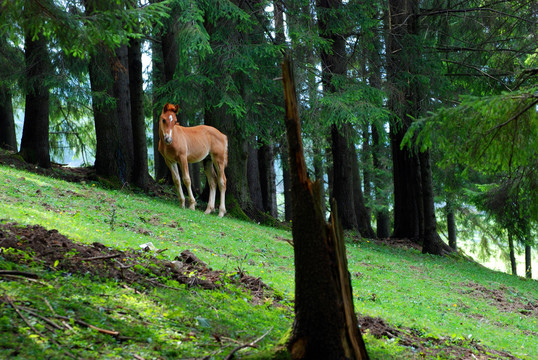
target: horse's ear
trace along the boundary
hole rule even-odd
[[[174,111],[172,112],[177,113],[179,109],[179,105],[175,105],[168,103],[166,103],[163,108],[162,112],[165,113],[169,111]]]

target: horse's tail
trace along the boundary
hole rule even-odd
[[[224,135],[225,144],[224,161],[224,167],[226,167],[228,163],[228,139],[226,135]]]

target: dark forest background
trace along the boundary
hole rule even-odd
[[[47,168],[68,149],[105,179],[150,191],[156,183],[169,183],[169,172],[156,149],[156,120],[165,102],[179,104],[181,125],[209,124],[218,128],[229,137],[228,208],[232,214],[261,221],[271,217],[290,220],[289,180],[280,65],[284,51],[293,58],[309,175],[321,181],[326,207],[331,197],[336,200],[342,225],[369,238],[407,238],[423,246],[423,252],[438,254],[457,249],[457,241],[476,239],[484,257],[495,244],[516,275],[516,254],[524,252],[526,275],[531,277],[531,255],[537,231],[538,101],[538,3],[533,0],[502,1],[406,0],[368,1],[314,0],[203,0],[138,1],[132,0],[12,0],[0,2],[0,146],[19,153],[26,161]],[[202,198],[204,186],[199,165],[192,165],[193,187]],[[24,113],[20,144],[16,139],[15,116]],[[282,174],[282,184],[277,184],[276,173]]]

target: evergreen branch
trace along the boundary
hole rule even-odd
[[[440,59],[445,62],[454,64],[469,68],[475,70],[480,74],[483,76],[487,77],[498,82],[507,89],[507,90],[512,91],[504,82],[499,79],[495,78],[493,75],[489,74],[478,67],[476,66],[453,60],[447,59]]]
[[[475,7],[477,8],[455,9],[441,9],[437,10],[433,9],[423,10],[416,16],[424,17],[429,16],[443,15],[447,15],[451,13],[457,13],[478,12],[490,12],[504,16],[514,18],[526,22],[530,24],[534,24],[534,21],[517,16],[513,14],[508,13],[498,10],[487,7]]]
[[[503,123],[499,124],[492,128],[486,131],[486,135],[492,131],[505,126],[511,122],[515,120],[524,113],[535,105],[538,104],[538,99],[532,102],[527,106],[509,119]],[[537,98],[538,96],[536,95],[531,95],[531,98]]]

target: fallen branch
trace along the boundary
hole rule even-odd
[[[81,320],[69,318],[69,317],[58,315],[54,317],[61,319],[69,321],[73,320],[75,323],[95,330],[102,333],[114,336],[118,336],[120,333],[117,331],[109,330],[100,328],[85,322]]]
[[[0,270],[0,276],[10,275],[19,276],[35,279],[39,278],[40,277],[36,274],[22,271],[10,270]]]
[[[21,275],[2,274],[3,277],[16,280],[25,280],[29,282],[33,282],[44,286],[51,287],[53,286],[49,284],[42,281],[31,278]]]
[[[50,319],[38,314],[32,309],[25,307],[21,307],[21,309],[25,311],[31,315],[40,319],[44,321],[48,324],[57,329],[60,330],[63,328]]]
[[[13,302],[9,297],[10,296],[5,295],[4,298],[6,302],[10,305],[23,320],[32,331],[37,334],[43,337],[43,336],[26,318],[21,312],[19,309]]]
[[[82,259],[82,261],[90,261],[102,259],[108,259],[120,257],[123,254],[115,254],[111,255],[99,256]]]
[[[271,327],[267,332],[257,339],[249,343],[241,345],[233,349],[232,352],[223,360],[229,360],[233,359],[235,353],[240,350],[244,348],[250,347],[254,348],[258,342],[259,342],[264,338],[272,331],[273,327]]]

